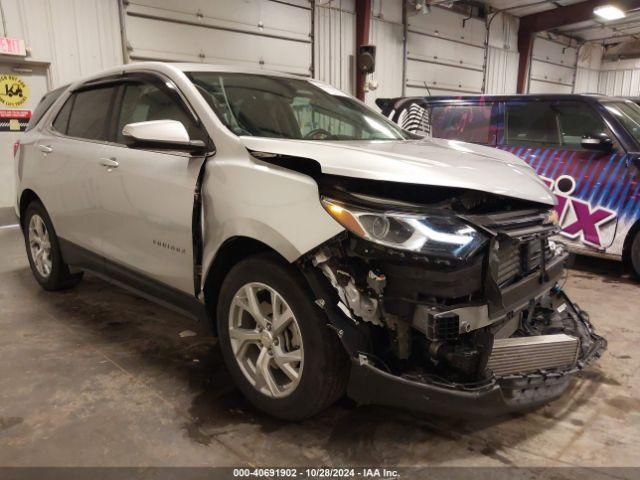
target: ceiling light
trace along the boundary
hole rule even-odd
[[[626,15],[621,9],[615,6],[611,5],[602,5],[604,6],[597,7],[593,10],[594,14],[606,20],[615,20],[620,19],[625,17]]]

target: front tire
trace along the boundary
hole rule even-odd
[[[234,266],[225,279],[221,288],[217,310],[217,324],[221,350],[226,364],[235,383],[253,405],[272,416],[287,420],[298,420],[310,417],[329,406],[345,393],[349,369],[348,357],[335,333],[327,326],[328,321],[322,311],[314,304],[312,295],[305,286],[305,280],[295,268],[270,255],[260,255],[246,259]]]
[[[71,288],[76,285],[82,278],[82,273],[71,274],[67,265],[64,261],[60,251],[58,239],[49,216],[41,202],[33,201],[26,209],[23,221],[23,232],[28,258],[32,273],[42,288],[49,291],[61,290]]]
[[[640,279],[640,230],[635,233],[635,236],[631,244],[629,255],[629,262],[636,277]]]

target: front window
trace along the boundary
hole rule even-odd
[[[618,102],[608,102],[604,103],[605,108],[616,117],[628,132],[640,143],[640,106],[632,102],[626,102],[620,101]]]
[[[599,114],[587,104],[583,102],[563,101],[544,102],[540,101],[506,103],[506,145],[521,145],[533,147],[554,147],[572,150],[578,150],[583,149],[582,140],[585,136],[598,137],[603,135],[615,139]]]
[[[399,140],[413,138],[389,120],[336,89],[315,81],[253,74],[202,72],[192,72],[187,75],[223,123],[236,135],[308,140]]]

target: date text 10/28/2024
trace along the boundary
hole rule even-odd
[[[233,478],[274,478],[279,479],[298,478],[302,479],[323,478],[336,479],[371,478],[388,479],[388,480],[400,478],[398,470],[383,468],[252,468],[238,468],[233,470]]]

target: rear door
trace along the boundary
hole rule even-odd
[[[101,191],[100,179],[104,173],[104,168],[100,164],[107,141],[107,129],[115,97],[116,89],[113,85],[78,89],[70,95],[54,118],[52,124],[42,130],[42,134],[33,147],[35,155],[39,156],[37,164],[38,172],[33,177],[37,183],[34,188],[43,201],[51,216],[58,236],[66,241],[98,254],[102,249],[101,222],[99,215]]]
[[[113,166],[104,170],[100,182],[100,226],[103,253],[113,276],[132,275],[150,279],[193,295],[194,289],[192,217],[194,202],[194,188],[205,157],[194,157],[185,152],[152,150],[127,147],[121,131],[126,124],[154,120],[177,120],[184,124],[192,140],[206,140],[206,135],[191,110],[171,82],[148,75],[131,75],[120,85],[109,145],[103,150],[102,158]]]
[[[562,235],[576,248],[602,251],[612,244],[615,236],[617,221],[617,213],[606,206],[609,198],[617,189],[616,183],[626,164],[626,154],[600,115],[590,104],[577,100],[537,101],[518,99],[504,103],[504,136],[501,147],[517,155],[530,165],[555,193],[558,203],[556,207],[562,229]],[[586,135],[594,136],[603,134],[613,139],[615,148],[609,152],[586,150],[581,145],[582,137]]]

